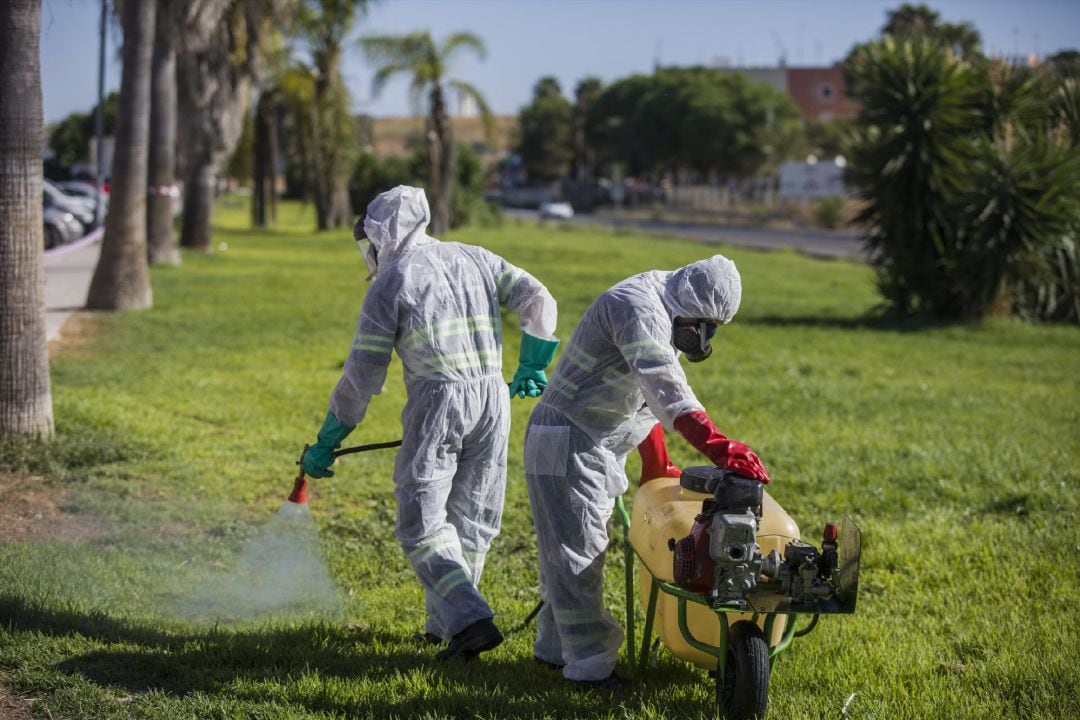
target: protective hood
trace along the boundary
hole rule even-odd
[[[388,266],[397,258],[413,247],[423,244],[429,244],[437,241],[426,236],[424,232],[430,221],[430,208],[423,189],[402,185],[378,195],[368,206],[363,222],[364,233],[377,253],[376,268],[372,270],[373,276],[380,269]]]
[[[720,324],[726,324],[733,318],[739,308],[741,300],[741,278],[733,262],[722,255],[716,255],[710,258],[692,263],[668,274],[664,281],[663,299],[666,306],[673,318],[677,316],[689,318],[711,319]]]

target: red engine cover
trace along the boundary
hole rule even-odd
[[[674,543],[673,575],[675,583],[693,591],[703,593],[712,588],[715,564],[709,553],[709,535],[707,531],[711,522],[712,515],[701,514],[696,517],[689,535]]]

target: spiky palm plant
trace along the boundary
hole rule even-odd
[[[855,94],[863,108],[853,142],[849,176],[865,206],[856,219],[866,228],[866,241],[878,274],[878,286],[893,310],[900,314],[923,313],[948,316],[956,314],[955,280],[956,260],[965,238],[953,212],[965,191],[971,148],[966,138],[971,128],[984,124],[977,101],[980,87],[975,69],[925,38],[903,41],[886,38],[863,48],[851,65]]]
[[[918,314],[941,320],[974,320],[993,312],[1013,312],[1040,317],[1068,318],[1076,300],[1075,238],[1080,212],[1080,155],[1067,121],[1075,104],[1070,87],[1054,92],[1058,80],[1043,73],[984,62],[968,64],[937,42],[916,38],[904,41],[890,38],[865,46],[851,63],[855,93],[862,105],[849,175],[866,207],[857,219],[864,224],[883,295],[897,314]]]

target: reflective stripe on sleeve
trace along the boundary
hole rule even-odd
[[[636,341],[619,347],[621,353],[627,361],[642,359],[667,359],[671,357],[672,353],[670,347],[652,338]]]
[[[380,354],[390,355],[393,349],[393,336],[368,333],[357,334],[352,347],[353,351],[365,351]]]
[[[515,269],[508,269],[501,274],[496,280],[497,289],[500,299],[505,300],[513,290],[521,276],[520,272]]]
[[[564,355],[570,363],[587,372],[591,371],[597,365],[597,359],[584,351],[579,347],[572,344],[566,348]]]

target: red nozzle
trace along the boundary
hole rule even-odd
[[[823,543],[835,543],[838,536],[838,529],[836,523],[826,523],[824,528],[823,537]]]
[[[295,480],[294,487],[288,498],[289,501],[298,504],[308,504],[306,489],[307,483],[306,478],[301,471]]]

